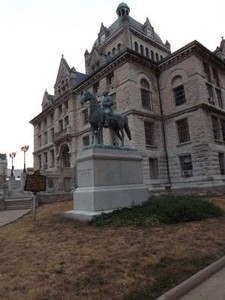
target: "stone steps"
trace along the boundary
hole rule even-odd
[[[12,198],[14,199],[9,199],[5,200],[5,210],[12,210],[27,209],[31,209],[32,207],[32,198]]]

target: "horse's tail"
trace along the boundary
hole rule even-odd
[[[128,124],[128,119],[126,115],[125,117],[125,121],[124,128],[127,135],[129,139],[130,141],[131,139],[131,134]]]

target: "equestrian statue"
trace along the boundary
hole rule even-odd
[[[102,104],[102,108],[100,105],[96,97],[89,91],[85,90],[82,94],[80,102],[82,105],[89,100],[90,104],[89,122],[91,126],[92,138],[92,144],[94,144],[94,140],[95,132],[99,132],[99,143],[103,145],[103,128],[108,128],[112,129],[121,141],[121,146],[124,147],[124,129],[128,137],[131,141],[131,135],[130,130],[128,124],[128,119],[126,115],[123,115],[117,112],[113,112],[111,106],[112,108],[113,102],[111,96],[109,96],[107,92],[104,92],[104,98]]]

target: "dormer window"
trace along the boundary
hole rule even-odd
[[[149,37],[153,37],[153,34],[151,29],[149,28],[147,28],[147,34]]]
[[[105,34],[102,34],[100,38],[100,42],[103,43],[104,42],[106,37],[105,38]]]

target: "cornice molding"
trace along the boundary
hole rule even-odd
[[[200,57],[202,59],[204,59],[222,69],[224,73],[225,71],[225,63],[218,57],[212,52],[197,41],[193,41],[182,48],[176,51],[170,55],[166,57],[161,61],[159,63],[159,73],[173,66],[192,55],[196,55]]]
[[[201,109],[206,110],[204,111],[212,112],[218,115],[218,114],[224,116],[225,118],[225,110],[223,110],[219,108],[214,106],[214,105],[207,103],[201,103],[194,106],[184,109],[180,111],[178,111],[168,115],[163,115],[163,119],[165,120],[169,119],[182,115],[187,114],[194,111]]]
[[[154,68],[156,70],[157,67],[157,63],[145,57],[134,51],[129,49],[130,48],[125,48],[119,55],[115,57],[115,59],[103,66],[93,74],[92,74],[83,82],[78,86],[74,88],[74,92],[75,94],[79,94],[83,90],[88,88],[101,79],[109,74],[120,66],[126,62],[131,61],[138,64],[143,66],[146,67]]]
[[[139,116],[145,118],[150,118],[160,120],[162,119],[162,116],[161,115],[157,115],[152,111],[146,112],[135,109],[132,109],[127,111],[123,114],[128,115],[134,115]]]

